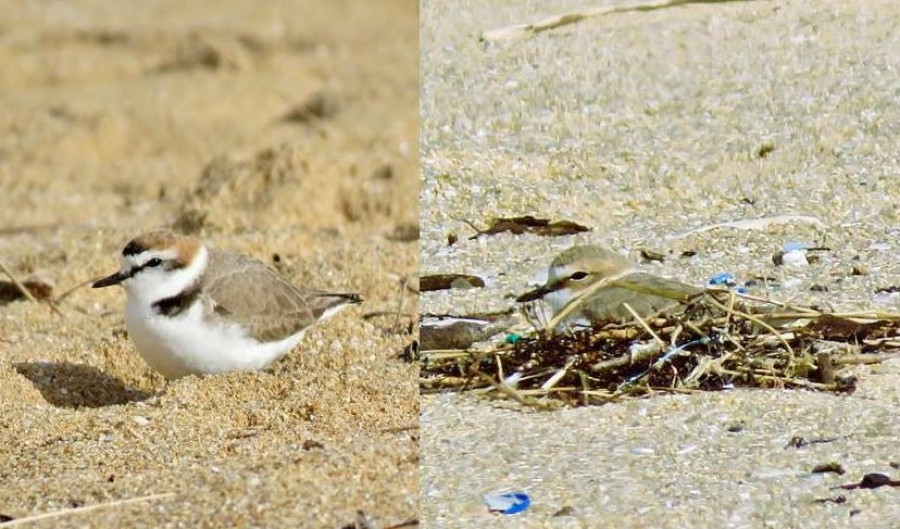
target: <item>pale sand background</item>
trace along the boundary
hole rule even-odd
[[[759,274],[798,282],[771,293],[778,298],[850,308],[900,309],[896,298],[874,296],[875,289],[900,284],[898,237],[900,101],[897,90],[900,9],[890,1],[827,2],[797,1],[711,4],[596,18],[520,41],[487,46],[478,42],[479,32],[604,3],[600,2],[424,2],[422,13],[422,273],[469,272],[486,278],[486,289],[424,294],[422,312],[451,313],[506,309],[554,254],[576,242],[595,242],[628,252],[635,261],[642,247],[673,253],[665,263],[642,265],[648,270],[701,285],[715,272],[729,270],[742,279]],[[772,390],[662,397],[595,408],[536,414],[468,395],[427,396],[422,403],[423,526],[428,527],[892,527],[900,517],[897,489],[845,492],[846,504],[814,504],[811,499],[838,496],[829,486],[858,481],[865,472],[884,472],[898,478],[896,445],[900,440],[900,366],[897,361],[859,371],[860,388],[852,397]],[[506,235],[466,240],[473,232],[463,220],[483,225],[488,217],[521,214],[566,218],[594,228],[589,234],[555,239]],[[795,223],[760,231],[714,230],[678,239],[670,236],[708,224],[786,213],[817,215],[822,227]],[[832,248],[819,263],[799,271],[773,267],[770,256],[788,241],[820,242]],[[535,504],[528,512],[508,519],[488,514],[481,494],[498,489],[526,490]],[[794,435],[839,439],[799,450],[783,448]],[[813,465],[834,461],[844,466],[846,475],[809,475]],[[853,263],[868,265],[869,275],[851,276]],[[768,142],[776,149],[763,159],[756,153]],[[456,231],[461,241],[447,248],[447,233]],[[699,253],[692,259],[676,257],[688,248]],[[808,291],[814,283],[828,287],[828,293]],[[551,516],[568,505],[572,516]]]
[[[182,379],[168,386],[145,366],[123,331],[123,291],[82,288],[63,301],[61,318],[44,306],[19,301],[0,307],[0,514],[18,517],[160,493],[175,493],[173,497],[42,521],[29,527],[336,527],[351,522],[360,508],[384,526],[418,516],[418,401],[414,366],[397,358],[412,338],[415,300],[399,283],[417,273],[418,243],[394,240],[394,230],[417,223],[418,8],[415,2],[202,2],[85,2],[1,2],[0,14],[0,256],[21,278],[35,272],[56,284],[56,294],[116,269],[121,248],[137,232],[170,223],[187,208],[207,219],[203,235],[214,244],[271,262],[274,252],[281,256],[280,270],[296,281],[324,288],[361,292],[366,301],[309,332],[302,345],[265,373]],[[286,123],[280,117],[318,92],[336,103],[336,115],[310,123]],[[202,195],[194,194],[209,165]]]

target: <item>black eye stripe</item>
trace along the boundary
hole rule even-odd
[[[161,267],[167,270],[174,268],[171,261],[163,260],[159,258],[152,258],[142,265],[134,268],[131,271],[128,275],[129,277],[133,277],[138,273],[142,271],[147,268]]]

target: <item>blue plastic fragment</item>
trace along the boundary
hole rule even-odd
[[[712,286],[729,286],[735,284],[735,277],[732,273],[728,272],[723,272],[716,274],[709,279],[708,284]]]
[[[510,515],[519,513],[528,509],[531,501],[529,496],[525,492],[494,493],[486,493],[483,498],[484,502],[492,512],[498,512],[504,515]]]
[[[708,282],[708,285],[713,286],[723,286],[728,287],[740,294],[747,294],[748,290],[746,286],[742,285],[736,285],[736,278],[731,272],[721,272],[711,277]]]
[[[514,344],[521,340],[522,336],[518,334],[514,333],[510,333],[506,335],[504,339],[504,343],[509,344]]]

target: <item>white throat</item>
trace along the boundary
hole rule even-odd
[[[182,293],[197,282],[206,270],[209,262],[209,252],[205,247],[201,247],[186,267],[167,270],[145,269],[123,283],[128,296],[142,305],[151,305],[158,301],[176,296]]]
[[[550,305],[554,315],[560,312],[575,296],[571,289],[567,288],[561,288],[548,293],[544,296],[544,300]]]

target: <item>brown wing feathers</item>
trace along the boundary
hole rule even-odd
[[[211,309],[216,313],[229,316],[247,328],[247,333],[259,340],[266,341],[283,339],[311,325],[330,309],[344,304],[362,301],[358,295],[333,293],[323,291],[299,289],[262,263],[237,254],[213,251],[205,283],[213,303]],[[223,273],[224,268],[231,269],[229,273]],[[227,261],[228,267],[222,267]]]

